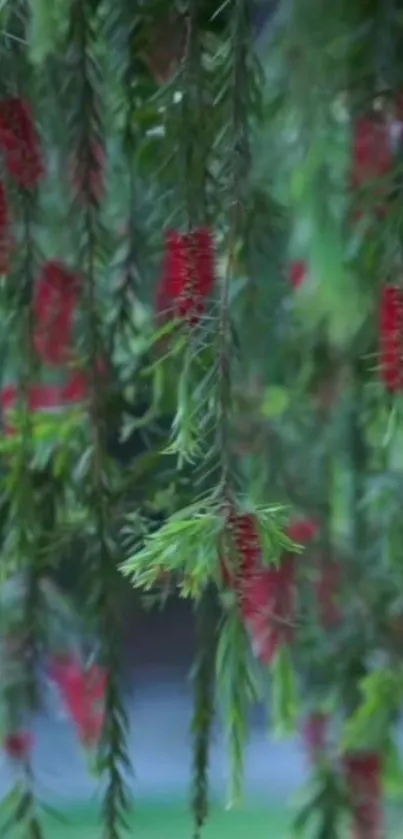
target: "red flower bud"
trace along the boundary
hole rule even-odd
[[[28,757],[33,747],[33,735],[29,732],[20,731],[5,736],[3,746],[6,753],[12,760],[21,761]]]
[[[301,261],[291,263],[289,271],[289,276],[291,284],[294,289],[297,289],[303,285],[306,280],[307,276],[307,268],[305,263]]]

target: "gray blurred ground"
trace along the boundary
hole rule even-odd
[[[192,710],[191,686],[187,677],[194,647],[191,618],[178,607],[163,616],[154,614],[133,621],[126,642],[128,653],[127,704],[131,726],[130,751],[135,773],[133,787],[136,797],[145,798],[186,797],[189,787],[191,756],[189,728]],[[81,751],[69,722],[56,707],[36,721],[36,771],[40,795],[50,799],[63,798],[67,801],[82,801],[88,799],[97,787],[87,770]],[[252,795],[264,795],[281,801],[298,789],[306,774],[305,759],[300,745],[297,741],[277,742],[271,738],[262,714],[257,711],[252,724],[246,764],[247,792]],[[225,791],[228,778],[226,751],[222,732],[217,724],[212,759],[211,774],[213,789],[219,794]],[[0,763],[0,796],[11,783],[10,767],[3,759]]]
[[[171,682],[155,673],[149,676],[148,681],[128,703],[131,725],[130,750],[135,772],[133,786],[136,796],[145,797],[185,796],[188,790],[191,759],[189,728],[192,706],[190,693],[182,682]],[[36,753],[37,775],[41,791],[47,798],[62,797],[70,801],[87,799],[96,788],[88,773],[69,721],[53,714],[37,720],[36,733],[37,744]],[[283,799],[298,788],[304,778],[305,770],[304,757],[298,743],[274,741],[262,725],[254,723],[247,755],[247,793]],[[217,731],[213,750],[211,774],[213,787],[219,793],[225,791],[227,776],[225,745],[221,731]],[[0,766],[0,796],[11,781],[9,765],[4,761]]]

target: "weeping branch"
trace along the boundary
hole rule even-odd
[[[80,177],[74,185],[76,192],[75,211],[79,210],[81,243],[80,250],[80,265],[83,277],[82,303],[84,346],[89,382],[89,417],[90,435],[87,492],[87,503],[91,524],[89,536],[90,595],[95,623],[99,630],[102,654],[107,672],[107,683],[105,699],[105,723],[100,752],[100,768],[106,782],[103,804],[103,813],[106,839],[118,839],[122,834],[129,805],[125,776],[129,763],[127,752],[127,721],[120,694],[120,666],[116,626],[117,604],[115,599],[118,551],[110,523],[109,513],[112,494],[109,465],[106,447],[104,370],[102,366],[105,342],[103,336],[97,282],[98,275],[104,267],[102,249],[102,227],[100,201],[102,195],[105,160],[105,149],[102,130],[100,92],[102,88],[102,79],[96,59],[96,47],[99,31],[98,4],[87,0],[73,3],[69,41],[70,48],[72,93],[76,94],[77,110],[71,124],[71,145]]]

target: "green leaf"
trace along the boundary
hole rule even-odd
[[[402,800],[403,796],[403,768],[402,759],[393,737],[390,737],[385,751],[384,770],[384,782],[386,794],[396,800]]]
[[[264,418],[271,419],[277,418],[285,413],[290,403],[290,395],[286,389],[273,386],[266,389],[261,411]]]
[[[387,742],[391,724],[400,708],[403,696],[403,673],[398,670],[394,671],[385,669],[371,674],[363,679],[360,686],[363,696],[363,700],[357,711],[347,722],[342,740],[344,748],[348,750],[367,748],[381,748]]]
[[[35,64],[41,64],[52,54],[57,52],[60,43],[67,31],[70,11],[70,4],[65,0],[30,0],[31,10],[29,32],[29,39],[30,55],[31,61]]]
[[[272,669],[272,721],[274,732],[280,736],[287,736],[295,732],[298,708],[296,681],[295,674],[289,650],[284,647],[277,654]]]

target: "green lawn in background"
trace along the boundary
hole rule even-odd
[[[227,811],[217,806],[213,811],[209,821],[203,831],[203,839],[292,839],[292,824],[293,808],[288,809],[272,806],[247,805],[243,809]],[[191,818],[185,804],[164,805],[159,802],[139,803],[130,821],[129,839],[190,839],[193,835],[193,827]],[[80,810],[77,808],[61,813],[62,820],[50,816],[45,819],[45,839],[100,839],[104,834],[101,826],[95,815],[95,809]],[[388,836],[392,839],[403,839],[402,814],[400,810],[390,814]],[[6,834],[12,839],[26,839],[26,832]],[[346,830],[346,839],[350,837],[350,829]]]
[[[203,833],[203,839],[253,839],[289,839],[290,814],[283,810],[255,808],[248,807],[244,809],[228,811],[216,809],[212,814],[210,820]],[[173,807],[150,804],[146,806],[139,806],[132,819],[133,829],[129,835],[141,839],[192,839],[192,819],[184,807],[177,806]],[[48,817],[45,835],[51,839],[100,839],[102,832],[94,817],[87,813],[76,810],[70,814],[62,814],[67,823]]]

